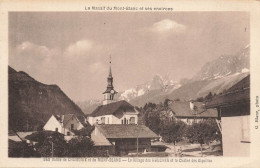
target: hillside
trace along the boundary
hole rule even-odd
[[[24,72],[20,71],[20,72],[15,71],[13,68],[9,67],[8,73],[9,89],[9,130],[24,131],[33,131],[41,128],[51,116],[53,114],[67,114],[84,115],[80,108],[71,100],[66,95],[57,85],[46,85],[39,82],[34,79]]]

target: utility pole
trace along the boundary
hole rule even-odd
[[[54,146],[52,138],[52,136],[51,136],[47,139],[51,140],[51,144],[52,148],[51,146],[51,152],[53,158],[54,155]]]
[[[137,135],[137,158],[138,156],[139,148],[138,150],[139,146],[139,141],[138,143],[139,140]]]
[[[53,153],[54,150],[53,149],[53,142],[51,142],[52,144],[52,159],[54,154]]]
[[[29,125],[28,122],[28,118],[26,121],[26,131],[28,132]]]

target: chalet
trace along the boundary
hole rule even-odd
[[[206,119],[217,119],[218,117],[218,115],[217,110],[213,109],[206,109],[204,104],[201,102],[195,102],[189,101],[191,102],[185,101],[171,101],[168,106],[169,107],[168,110],[164,111],[163,110],[160,114],[162,118],[165,117],[169,119],[173,119],[175,118],[184,122],[189,125],[193,124],[191,123],[196,123],[200,121],[202,121]]]
[[[45,125],[44,124],[43,130],[56,131],[63,134],[68,136],[73,135],[74,135],[73,130],[79,130],[87,126],[87,124],[84,116],[77,116],[73,114],[66,114],[64,115],[52,115]]]
[[[218,114],[221,118],[221,123],[223,151],[223,156],[249,156],[250,152],[250,127],[249,129],[250,123],[250,77],[249,75],[240,81],[223,93],[216,96],[210,101],[206,102],[206,108],[212,109],[213,108],[218,110]]]
[[[108,124],[106,125],[96,125],[94,130],[91,135],[92,138],[101,137],[105,137],[110,144],[112,145],[109,151],[110,153],[118,156],[122,156],[127,155],[133,153],[138,153],[151,152],[151,139],[154,139],[159,137],[147,127],[143,125],[126,125],[112,124]]]

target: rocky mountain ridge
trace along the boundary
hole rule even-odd
[[[155,75],[151,81],[146,83],[126,90],[118,93],[118,100],[127,100],[132,104],[140,107],[149,102],[157,103],[162,102],[167,98],[172,99],[178,99],[185,100],[194,99],[205,96],[210,92],[217,94],[230,87],[237,82],[242,79],[249,74],[250,49],[250,45],[247,46],[234,55],[223,55],[216,59],[212,61],[205,64],[201,69],[193,78],[189,79],[184,79],[178,82],[175,82],[167,78],[164,78],[160,75]],[[84,113],[91,113],[91,110],[87,110],[90,108],[83,108],[89,104],[87,103],[82,107],[83,101],[80,106],[83,109]],[[101,104],[101,100],[96,104],[91,104],[91,109],[94,109],[96,106]]]

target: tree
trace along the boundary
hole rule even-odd
[[[209,119],[198,123],[194,123],[190,126],[187,128],[186,135],[189,140],[191,143],[196,142],[198,142],[200,145],[201,151],[201,155],[203,155],[202,150],[202,145],[204,144],[208,144],[212,141],[217,140],[221,140],[221,134],[219,130],[216,122],[212,119]]]
[[[160,113],[157,111],[153,111],[149,113],[146,120],[146,126],[147,126],[154,132],[158,134],[160,133],[160,127],[157,126],[159,126],[161,121],[160,118]]]
[[[75,135],[80,136],[86,136],[91,137],[91,133],[94,129],[96,127],[92,126],[89,126],[85,127],[79,130],[74,130]]]
[[[204,100],[211,100],[213,96],[212,93],[213,92],[208,92],[210,93],[206,96],[205,96]]]
[[[52,157],[50,156],[59,157],[63,157],[67,153],[66,148],[67,150],[67,144],[65,140],[64,139],[64,135],[60,133],[52,131],[39,131],[25,137],[25,138],[35,142],[39,142],[35,145],[36,149],[40,154],[43,157]]]
[[[176,120],[172,120],[174,121],[162,122],[161,127],[161,133],[160,133],[163,138],[164,141],[168,143],[173,143],[174,145],[174,151],[176,155],[175,145],[176,147],[176,142],[178,142],[182,140],[185,134],[186,128],[186,124],[184,122]]]
[[[69,141],[68,146],[68,151],[67,156],[72,157],[89,157],[94,155],[95,154],[94,147],[94,143],[89,137],[83,136],[77,136]]]
[[[21,142],[17,142],[10,140],[9,139],[8,148],[8,156],[11,157],[40,157],[40,154],[36,151],[32,145],[30,145],[23,141]]]
[[[204,98],[202,97],[200,97],[195,100],[198,102],[203,102],[204,100]]]

